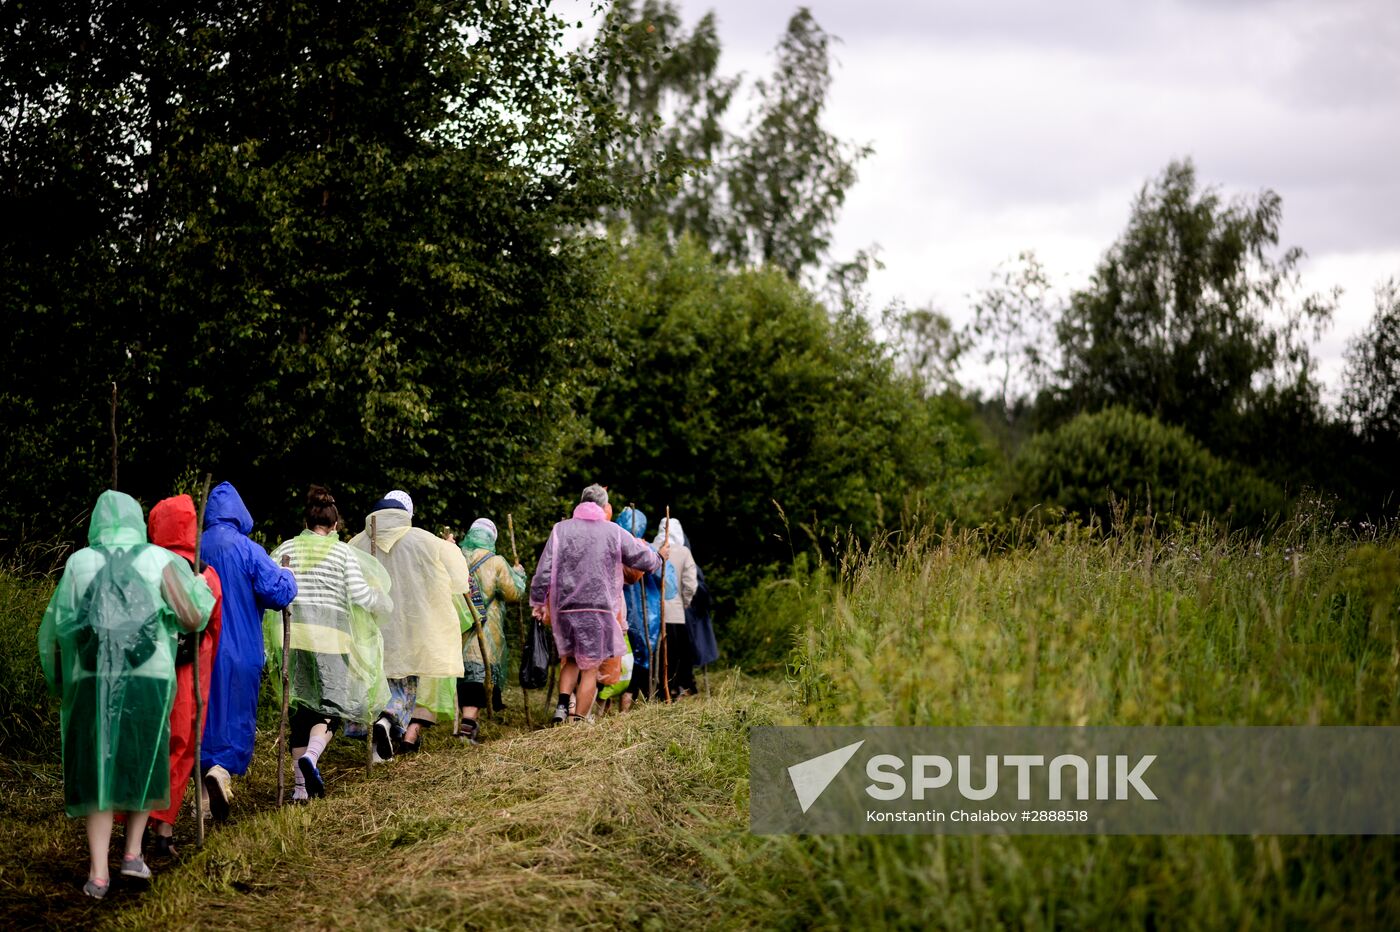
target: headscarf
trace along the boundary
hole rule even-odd
[[[412,499],[406,492],[399,490],[392,490],[384,496],[385,500],[395,501],[401,504],[404,509],[412,516],[414,509]]]
[[[653,543],[658,548],[662,545],[663,541],[673,545],[684,545],[685,538],[680,521],[674,518],[663,518],[659,524]],[[665,532],[669,526],[669,539]]]
[[[478,518],[472,524],[462,544],[462,549],[467,552],[479,549],[494,552],[499,530],[489,518]]]

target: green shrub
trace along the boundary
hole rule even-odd
[[[772,570],[760,583],[746,590],[740,599],[732,622],[718,626],[722,658],[726,664],[739,667],[750,673],[782,671],[786,668],[796,646],[796,639],[829,584],[825,567],[812,568],[808,553],[798,554],[785,577]]]
[[[1011,502],[1022,511],[1041,505],[1052,505],[1080,515],[1108,518],[1116,500],[1131,510],[1173,515],[1189,521],[1209,515],[1235,526],[1257,526],[1281,514],[1287,505],[1282,491],[1244,467],[1216,457],[1182,429],[1121,408],[1112,408],[1091,414],[1081,414],[1055,430],[1032,437],[1013,464]]]

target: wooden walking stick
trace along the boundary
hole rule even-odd
[[[114,380],[111,384],[110,425],[111,449],[111,489],[116,490],[118,486],[118,478],[119,446],[117,428],[118,391],[118,385]]]
[[[521,638],[521,657],[523,661],[524,649],[527,635],[527,631],[524,617],[523,599],[517,602],[519,627]],[[513,515],[508,512],[508,526],[512,552],[513,564],[520,565],[513,526]],[[531,717],[528,700],[528,693],[522,680],[521,685],[523,705],[528,730],[532,729]]]
[[[279,727],[278,754],[278,807],[284,806],[285,786],[285,763],[289,753],[286,743],[287,735],[289,704],[289,689],[290,679],[288,665],[288,644],[290,636],[291,616],[290,606],[282,608],[281,680],[281,715]],[[290,568],[290,556],[284,553],[281,564],[283,568]]]
[[[551,664],[548,671],[545,692],[545,700],[544,704],[546,716],[553,712],[555,704],[553,700],[553,694],[555,683],[556,667]]]
[[[661,657],[661,684],[665,700],[669,704],[671,700],[668,679],[665,612],[666,594],[666,572],[667,560],[663,555],[662,560],[660,593],[659,602],[659,614],[660,628],[658,640]],[[663,526],[663,539],[661,549],[665,549],[669,542],[669,505],[665,510],[665,522]],[[653,659],[653,677],[655,674],[655,663]]]
[[[366,699],[366,776],[369,777],[372,773],[374,757],[374,725],[373,710],[369,708],[368,693]],[[369,540],[371,557],[377,559],[377,518],[371,514],[369,521]]]
[[[196,847],[202,847],[204,839],[202,780],[198,778],[201,761],[203,704],[200,669],[200,653],[203,631],[194,632],[194,652],[192,674],[195,708],[193,722],[193,755],[192,776],[195,788]],[[194,571],[197,576],[202,575],[201,562],[202,526],[212,479],[212,474],[205,474],[197,520],[194,556]]]
[[[479,648],[482,658],[486,696],[486,703],[482,710],[482,715],[487,718],[491,718],[493,689],[492,679],[484,632],[484,619],[479,616],[468,592],[466,598],[466,603],[474,624]]]

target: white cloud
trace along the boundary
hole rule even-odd
[[[1400,4],[1389,0],[1236,0],[1147,0],[1137,3],[1102,0],[1050,4],[1039,1],[810,0],[807,4],[826,30],[840,38],[828,123],[838,135],[876,147],[846,205],[834,238],[838,257],[878,242],[885,267],[870,283],[877,302],[934,303],[963,320],[969,294],[985,287],[996,264],[1030,247],[1067,287],[1081,284],[1125,224],[1133,194],[1174,158],[1193,157],[1201,180],[1231,194],[1250,195],[1271,187],[1284,197],[1283,245],[1307,249],[1303,283],[1308,290],[1345,289],[1334,325],[1317,347],[1325,377],[1336,380],[1346,342],[1370,318],[1373,285],[1400,269],[1400,43]],[[711,8],[718,14],[725,72],[761,76],[770,69],[770,53],[798,4],[736,0],[681,0],[689,23]]]

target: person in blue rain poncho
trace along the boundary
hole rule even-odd
[[[638,575],[637,581],[629,581],[624,588],[628,637],[634,657],[632,676],[628,687],[621,699],[622,710],[627,711],[638,697],[649,698],[650,645],[657,641],[660,631],[660,589],[651,575]],[[647,515],[636,508],[628,505],[614,521],[638,539],[643,539],[648,525]]]
[[[297,584],[292,571],[278,567],[262,547],[247,537],[253,527],[253,519],[233,485],[224,481],[211,492],[205,514],[200,557],[218,572],[223,588],[223,623],[220,646],[214,663],[206,721],[201,750],[201,764],[211,812],[215,819],[226,819],[232,795],[230,775],[243,775],[247,770],[253,754],[258,694],[264,661],[263,610],[281,610],[297,596]]]

